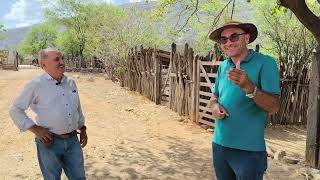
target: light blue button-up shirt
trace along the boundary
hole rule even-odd
[[[84,125],[85,121],[81,108],[79,96],[75,81],[66,76],[64,76],[60,84],[56,85],[57,81],[55,80],[49,75],[46,73],[31,81],[31,82],[26,85],[23,91],[17,99],[15,100],[13,105],[10,110],[10,116],[14,122],[21,131],[26,131],[35,124],[44,128],[48,128],[51,133],[60,134],[68,133],[80,128]],[[24,112],[30,107],[36,114],[35,122]]]

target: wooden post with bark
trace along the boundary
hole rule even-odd
[[[175,77],[172,75],[176,72],[175,69],[175,65],[176,49],[176,44],[173,43],[171,47],[170,59],[169,70],[170,74],[169,75],[169,107],[170,109],[174,110],[175,100]]]
[[[192,78],[191,95],[191,107],[190,118],[193,122],[197,122],[198,121],[198,117],[196,115],[197,107],[196,109],[197,103],[197,99],[198,91],[197,93],[198,86],[198,82],[197,73],[198,75],[197,69],[198,71],[197,65],[199,57],[198,55],[196,56],[195,56],[192,62],[193,71],[192,74]]]
[[[153,56],[154,68],[155,72],[154,79],[154,96],[155,102],[157,105],[161,103],[160,90],[160,84],[161,86],[160,77],[160,66],[158,52],[157,54],[156,49],[154,49]]]
[[[307,127],[306,150],[306,163],[311,166],[319,169],[320,167],[319,156],[319,149],[320,119],[320,107],[319,96],[320,78],[319,80],[320,74],[320,47],[318,47],[316,51],[315,50],[314,55],[311,66],[311,76],[309,88],[309,93],[308,116]]]

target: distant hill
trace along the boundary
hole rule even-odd
[[[29,26],[27,27],[20,28],[14,29],[9,29],[4,33],[5,39],[1,41],[0,42],[0,49],[14,50],[24,38],[26,35],[28,31],[30,31],[33,26]]]

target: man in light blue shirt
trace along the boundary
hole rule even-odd
[[[86,132],[85,119],[81,109],[79,96],[75,81],[64,75],[65,69],[63,54],[56,49],[50,48],[41,51],[39,58],[41,67],[46,73],[36,78],[26,85],[19,97],[15,101],[10,110],[10,114],[12,119],[18,128],[22,131],[32,131],[36,136],[36,140],[38,158],[41,171],[45,180],[60,179],[62,168],[69,179],[85,179],[84,162],[83,154],[81,144],[83,148],[87,143],[87,136]],[[36,114],[35,122],[24,112],[30,107]],[[80,130],[80,142],[79,142],[76,130]]]
[[[210,102],[212,113],[216,119],[215,124],[215,132],[213,140],[213,160],[216,174],[218,180],[231,180],[235,179],[254,180],[262,180],[264,172],[267,168],[267,160],[266,147],[264,137],[264,131],[267,121],[267,117],[268,113],[274,113],[278,111],[279,107],[280,85],[279,74],[276,62],[272,57],[256,52],[247,48],[247,45],[255,40],[258,34],[256,26],[250,23],[243,23],[236,21],[229,21],[221,27],[217,29],[210,34],[210,39],[219,43],[223,51],[228,57],[219,67],[215,83],[213,96]]]

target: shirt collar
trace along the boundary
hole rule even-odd
[[[49,81],[54,81],[56,84],[58,81],[51,77],[48,73],[44,73],[44,78]],[[63,76],[60,82],[63,83],[65,80],[65,76]]]
[[[249,55],[245,57],[246,58],[242,61],[241,62],[241,63],[246,62],[246,63],[251,61],[256,53],[253,49],[249,49]],[[229,64],[234,64],[230,57],[228,57],[227,60]]]

